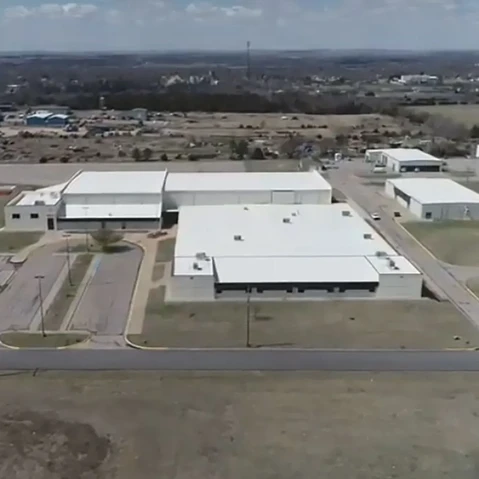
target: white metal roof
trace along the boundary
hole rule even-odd
[[[306,172],[232,172],[210,173],[169,173],[166,179],[165,187],[165,191],[189,191],[193,192],[200,191],[260,191],[264,190],[277,191],[283,190],[288,191],[315,190],[331,190],[331,186],[321,175],[317,170]]]
[[[174,275],[181,276],[211,276],[214,274],[213,261],[210,257],[208,261],[204,260],[199,260],[194,257],[188,257],[186,258],[175,258],[174,265]],[[195,262],[197,266],[195,269]]]
[[[161,194],[163,189],[166,176],[166,171],[84,171],[74,178],[65,190],[65,194],[148,194]]]
[[[135,219],[142,218],[155,219],[161,217],[162,203],[153,204],[91,204],[87,205],[71,204],[65,204],[64,218],[69,219],[103,219],[108,220],[109,218],[114,219]]]
[[[356,256],[374,256],[378,250],[391,255],[397,254],[393,248],[347,204],[338,203],[325,205],[245,205],[211,206],[189,206],[180,208],[175,256],[185,257],[194,256],[200,251],[215,257],[273,257]],[[242,240],[238,241],[234,239],[234,235],[240,235]],[[284,223],[283,218],[289,218],[290,223]],[[365,234],[370,235],[372,239],[363,238]],[[346,212],[351,216],[343,216],[342,211]]]
[[[422,204],[431,204],[440,203],[444,204],[451,203],[479,203],[479,194],[452,180],[447,178],[400,178],[387,180],[404,193]]]
[[[384,153],[398,161],[403,162],[425,161],[429,162],[442,163],[442,160],[431,155],[418,149],[398,148],[394,148],[392,149],[386,149],[380,150]]]
[[[379,274],[364,257],[290,257],[274,258],[270,257],[260,258],[253,257],[243,258],[236,257],[228,258],[218,257],[213,260],[219,283],[266,283],[270,282],[279,283],[295,282],[299,283],[342,282],[379,282]]]

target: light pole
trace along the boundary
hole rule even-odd
[[[251,293],[251,289],[248,285],[247,290],[247,294],[246,315],[246,347],[249,348],[251,347],[250,340],[250,307]]]
[[[71,273],[71,269],[70,252],[69,237],[72,235],[68,234],[64,234],[64,236],[66,243],[66,257],[68,272],[68,278],[70,286],[73,286],[72,278]]]
[[[41,327],[42,337],[46,337],[45,327],[44,320],[44,315],[43,300],[41,282],[43,278],[44,280],[45,275],[35,275],[35,277],[38,281],[38,292],[40,304],[41,323]]]

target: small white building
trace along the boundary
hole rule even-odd
[[[402,206],[407,209],[418,218],[428,220],[479,220],[479,194],[448,178],[399,178],[386,180],[385,191],[386,195],[394,199]]]
[[[260,299],[310,299],[371,298],[393,299],[420,298],[422,290],[422,275],[408,260],[402,257],[347,204],[313,205],[269,205],[191,206],[180,208],[178,229],[172,275],[167,290],[167,301],[198,301]]]
[[[418,149],[398,148],[391,149],[366,150],[366,161],[371,162],[379,166],[385,166],[394,172],[400,173],[411,172],[440,172],[442,167],[442,160],[422,151]]]
[[[80,173],[71,180],[63,192],[62,203],[58,217],[58,229],[73,230],[94,230],[104,227],[115,229],[134,230],[147,230],[160,228],[161,223],[163,196],[163,188],[166,176],[166,171],[86,171]]]
[[[265,173],[261,172],[231,173],[169,173],[166,179],[164,199],[164,211],[176,211],[182,206],[205,205],[263,204],[331,204],[332,188],[316,169],[308,172],[277,172]]]
[[[61,204],[62,192],[67,185],[66,183],[31,191],[23,191],[10,201],[4,208],[5,224],[5,229],[13,231],[45,231],[57,229],[57,217]]]

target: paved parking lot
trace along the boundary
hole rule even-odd
[[[138,273],[144,252],[138,247],[130,246],[127,250],[101,256],[95,271],[72,317],[70,328],[80,330],[88,330],[101,335],[119,335],[123,333],[129,315],[130,305],[135,287]]]
[[[39,274],[43,275],[42,284],[42,295],[44,300],[50,293],[62,270],[65,266],[65,257],[60,255],[57,256],[52,254],[55,250],[55,247],[49,246],[46,246],[33,253],[28,259],[14,274],[5,290],[0,293],[0,330],[19,329],[27,329],[39,310],[40,305],[38,283],[34,276]],[[4,264],[4,258],[0,267],[2,269],[12,267]]]

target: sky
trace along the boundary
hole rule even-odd
[[[213,0],[209,1],[173,0],[86,0],[82,2],[65,2],[47,3],[40,0],[0,0],[0,51],[72,51],[219,50],[242,50],[249,39],[252,48],[280,50],[289,49],[397,49],[407,50],[479,49],[479,0]]]

